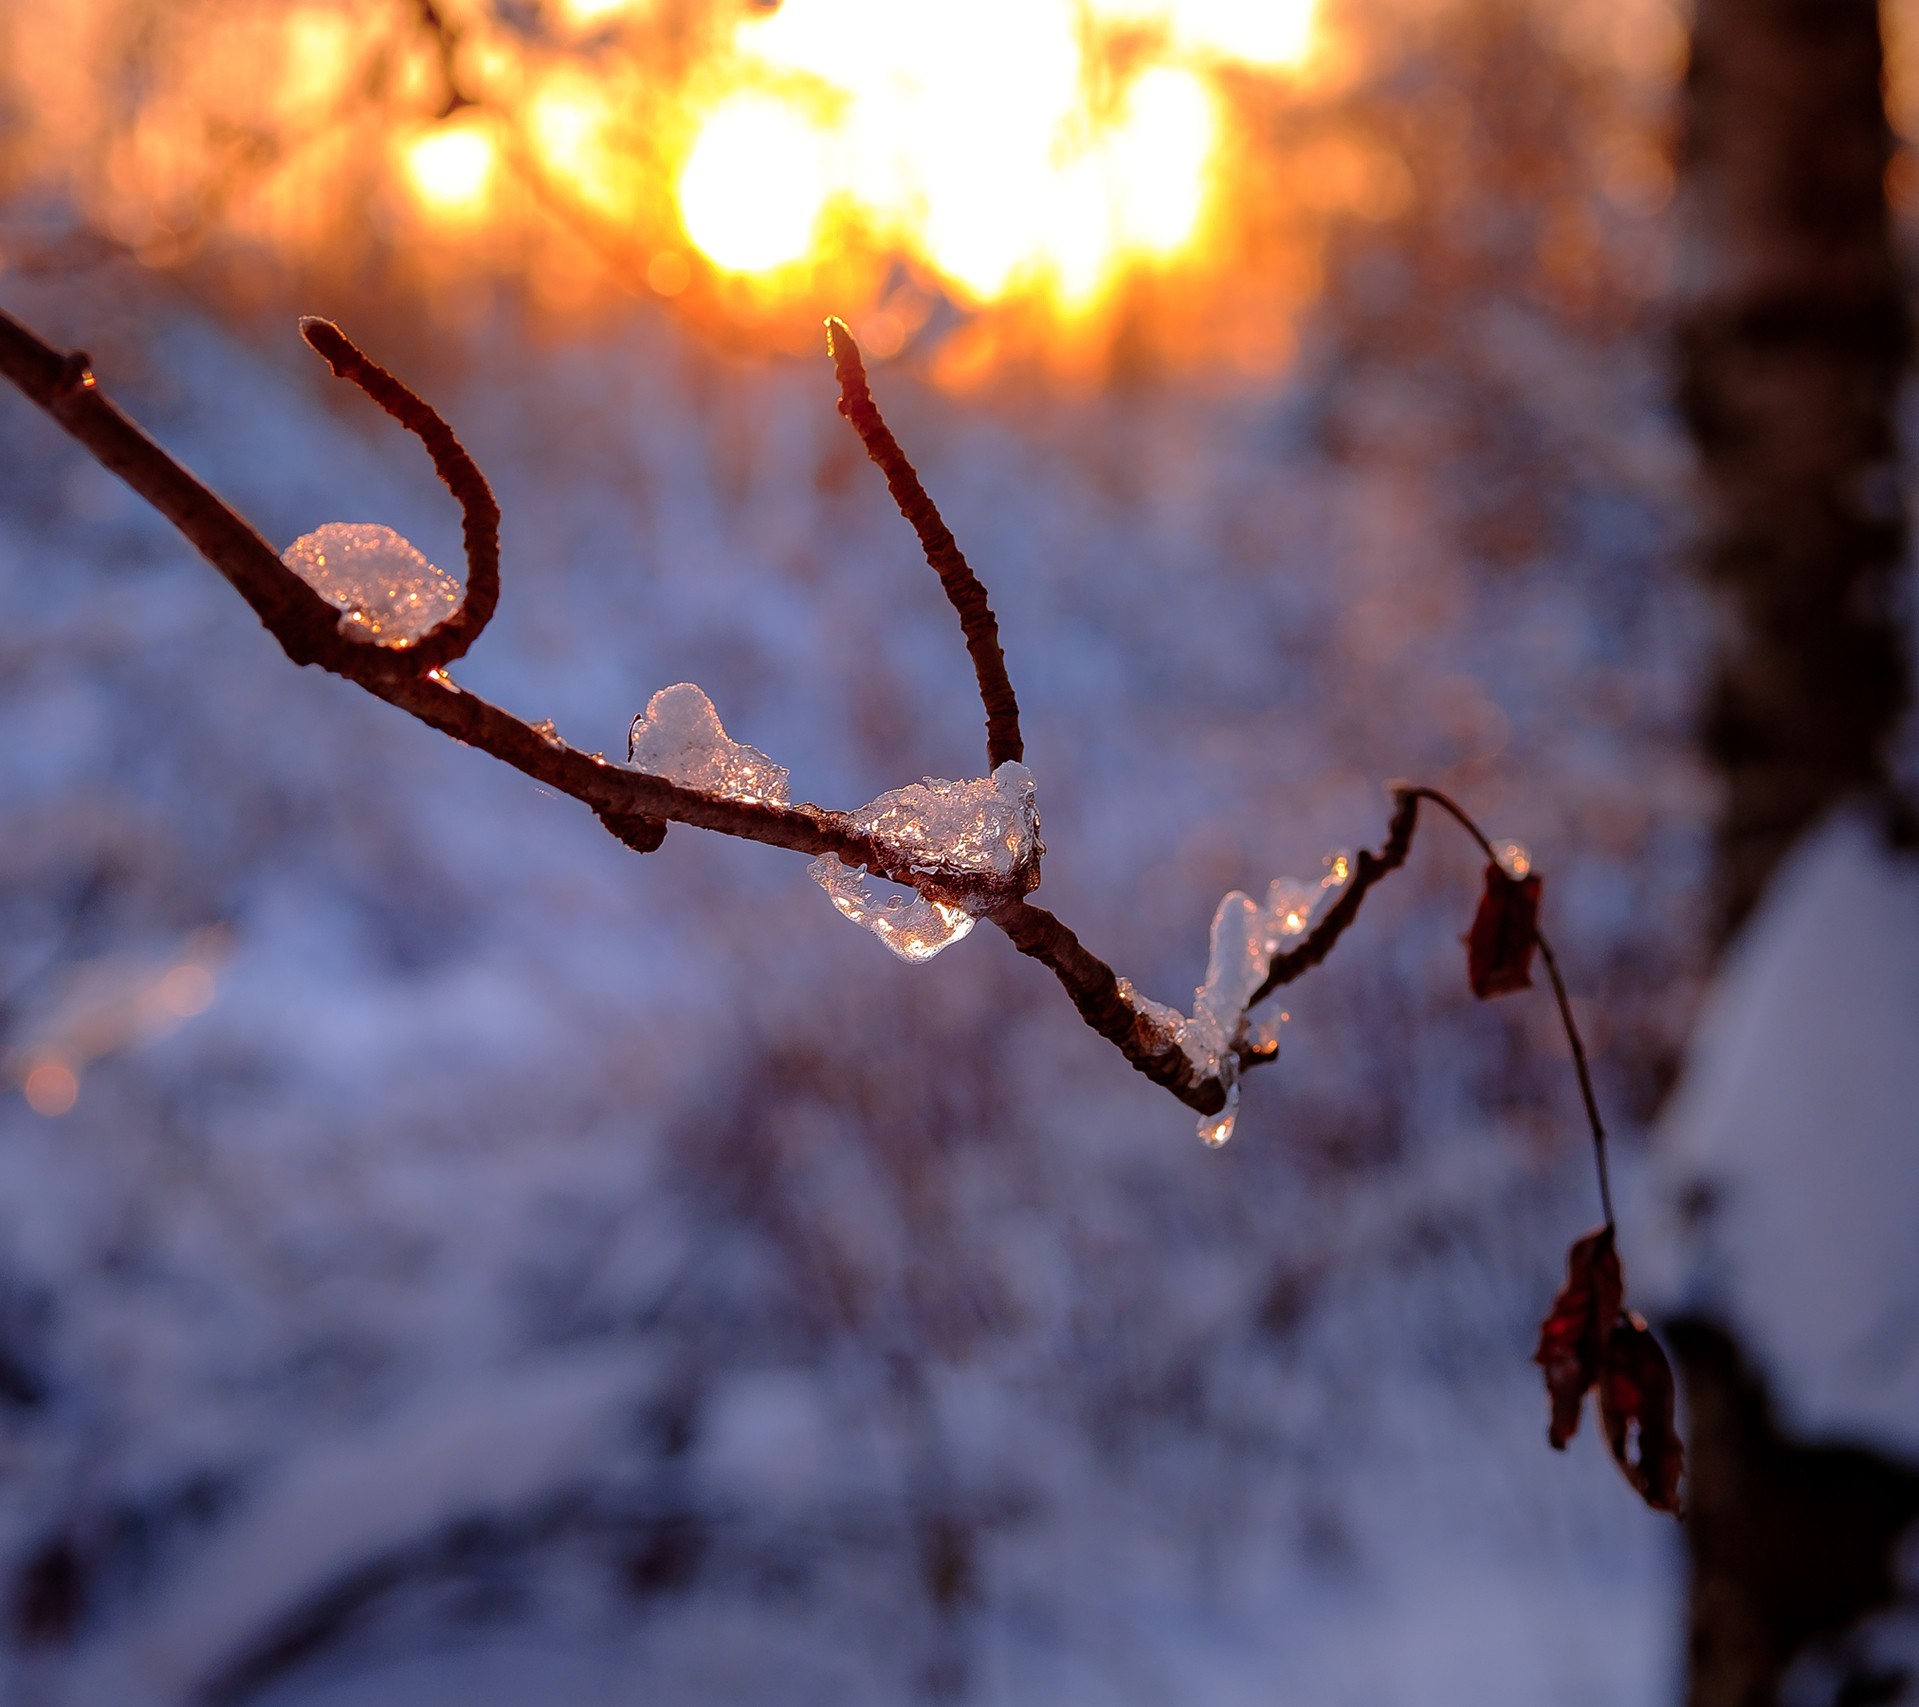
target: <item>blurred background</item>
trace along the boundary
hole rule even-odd
[[[422,453],[298,345],[294,316],[325,313],[440,407],[491,477],[505,510],[502,609],[459,680],[609,756],[653,691],[689,679],[822,805],[984,768],[972,678],[952,614],[835,405],[822,316],[852,323],[891,421],[992,595],[1019,692],[1048,848],[1041,899],[1150,996],[1188,1007],[1217,901],[1380,838],[1388,779],[1434,783],[1532,853],[1616,1139],[1624,1240],[1718,1407],[1696,1417],[1690,1662],[1687,1536],[1630,1494],[1591,1429],[1553,1455],[1531,1347],[1571,1239],[1599,1218],[1572,1069],[1544,994],[1475,1005],[1462,970],[1479,862],[1438,823],[1292,1005],[1280,1064],[1250,1079],[1235,1141],[1216,1154],[992,931],[909,967],[839,917],[796,858],[682,829],[638,859],[574,804],[282,655],[207,565],[23,399],[0,417],[0,1699],[39,1704],[1307,1703],[1353,1707],[1895,1701],[1905,1673],[1844,1634],[1898,1592],[1897,1534],[1919,1504],[1910,1100],[1764,1154],[1789,1202],[1812,1165],[1887,1210],[1861,1279],[1890,1395],[1822,1419],[1808,1494],[1774,1523],[1763,1491],[1798,1483],[1786,1356],[1741,1325],[1752,1246],[1699,1244],[1739,1150],[1648,1146],[1720,956],[1794,842],[1839,800],[1868,798],[1876,839],[1919,767],[1904,707],[1903,283],[1907,11],[1868,6],[1670,0],[784,0],[62,0],[0,13],[0,304],[93,362],[110,394],[279,546],[327,520],[385,522],[457,572],[458,518]],[[1767,1607],[1839,1558],[1858,1592],[1795,1623]],[[1888,1055],[1918,1056],[1912,968],[1887,971]],[[1792,1248],[1813,1273],[1864,1237],[1843,1215]],[[1832,1471],[1863,1518],[1822,1552]],[[1770,1634],[1728,1649],[1715,1606]],[[1728,1682],[1712,1656],[1768,1653]]]

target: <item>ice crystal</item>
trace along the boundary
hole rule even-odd
[[[867,929],[899,957],[913,963],[926,961],[969,933],[976,922],[966,908],[906,890],[883,898],[872,880],[857,869],[849,867],[829,853],[810,862],[809,872],[844,916]]]
[[[963,937],[1006,887],[1030,887],[1029,877],[1041,848],[1034,778],[1024,765],[1008,760],[988,777],[957,781],[932,778],[885,793],[846,816],[851,824],[878,842],[896,862],[890,869],[961,880],[960,899],[950,901],[904,891],[884,898],[871,880],[830,854],[818,857],[808,869],[844,916],[870,930],[903,959],[922,962]]]
[[[1197,1075],[1221,1079],[1227,1088],[1227,1104],[1219,1114],[1201,1118],[1197,1134],[1212,1148],[1230,1139],[1236,1120],[1241,1049],[1263,1054],[1278,1049],[1279,1028],[1290,1017],[1268,1002],[1257,1015],[1247,1013],[1248,1000],[1266,977],[1275,956],[1319,919],[1351,879],[1351,863],[1345,854],[1328,857],[1326,873],[1316,885],[1282,877],[1269,885],[1262,905],[1240,891],[1229,892],[1219,903],[1212,925],[1206,982],[1196,990],[1192,1015],[1183,1017],[1146,1001],[1123,984],[1121,993],[1142,1016],[1152,1009],[1171,1016],[1172,1034]]]
[[[855,826],[883,843],[914,871],[968,877],[1010,879],[1027,870],[1040,850],[1034,779],[1024,764],[1007,760],[988,777],[954,782],[928,777],[920,783],[889,791],[848,815]]]
[[[708,696],[695,684],[679,683],[654,693],[644,713],[634,719],[629,734],[628,767],[701,791],[744,802],[787,805],[789,771],[756,748],[729,739]]]
[[[343,613],[338,625],[345,635],[397,649],[408,647],[460,607],[460,582],[427,560],[410,542],[392,529],[376,524],[328,523],[296,540],[282,555],[282,562]]]

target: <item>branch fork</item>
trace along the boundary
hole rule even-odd
[[[326,319],[303,317],[299,331],[337,376],[352,383],[422,443],[462,512],[467,573],[463,600],[454,611],[410,644],[378,644],[342,631],[339,611],[296,574],[248,522],[143,433],[100,389],[84,351],[60,352],[0,312],[0,371],[165,517],[242,596],[292,661],[328,669],[411,715],[589,807],[609,833],[638,853],[655,850],[673,822],[816,856],[826,854],[992,923],[1021,951],[1051,970],[1086,1023],[1144,1075],[1205,1117],[1228,1109],[1240,1072],[1274,1058],[1276,1046],[1258,1037],[1245,1015],[1272,993],[1320,964],[1354,920],[1369,889],[1407,859],[1422,799],[1438,802],[1470,826],[1459,809],[1431,790],[1398,786],[1382,847],[1357,853],[1340,896],[1293,946],[1272,956],[1256,989],[1241,1007],[1220,1051],[1200,1054],[1183,1043],[1177,1015],[1146,1001],[1058,917],[1026,898],[1040,878],[1040,843],[1008,872],[953,868],[861,823],[862,814],[731,797],[605,761],[459,687],[446,670],[478,641],[496,610],[500,591],[499,506],[480,469],[439,413]],[[830,319],[826,335],[840,390],[839,407],[877,467],[960,621],[985,714],[987,768],[993,771],[1024,756],[1018,705],[987,594],[875,404],[858,345],[842,320]],[[1573,1043],[1596,1136],[1602,1138],[1577,1037]],[[1566,1021],[1572,1023],[1554,960],[1545,952]]]

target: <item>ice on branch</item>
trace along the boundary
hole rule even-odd
[[[1523,844],[1513,841],[1493,844],[1497,863],[1507,876],[1517,880],[1525,878],[1532,868],[1528,851]]]
[[[1344,854],[1329,857],[1327,873],[1316,886],[1285,878],[1271,882],[1262,905],[1238,890],[1224,896],[1213,918],[1206,982],[1196,990],[1194,1009],[1190,1017],[1140,996],[1128,982],[1120,981],[1120,994],[1139,1017],[1148,1036],[1180,1047],[1197,1073],[1224,1081],[1227,1099],[1222,1110],[1199,1121],[1198,1136],[1212,1148],[1225,1144],[1234,1133],[1239,1097],[1238,1079],[1243,1059],[1277,1053],[1280,1027],[1288,1017],[1270,997],[1255,1014],[1247,1011],[1248,999],[1265,979],[1274,957],[1289,940],[1303,935],[1350,880],[1351,864]]]
[[[873,881],[828,853],[810,862],[809,872],[844,916],[872,932],[893,952],[909,962],[924,962],[969,933],[976,922],[964,907],[908,891],[882,898]]]
[[[901,894],[883,898],[870,880],[829,854],[814,860],[808,869],[843,915],[870,930],[903,959],[922,962],[967,934],[976,918],[1009,894],[1022,894],[1036,882],[1036,863],[1041,852],[1035,781],[1025,765],[1008,760],[987,777],[954,782],[935,778],[885,793],[848,815],[848,822],[883,846],[895,870],[948,881],[953,889],[951,898]]]
[[[282,562],[342,612],[339,627],[344,634],[396,649],[408,648],[459,608],[462,596],[461,583],[425,558],[410,542],[392,529],[378,524],[328,523],[296,540],[282,555]]]
[[[707,793],[749,803],[788,805],[789,771],[753,747],[729,739],[707,694],[695,684],[679,683],[654,693],[644,713],[634,719],[629,732],[628,767]]]
[[[848,815],[855,827],[875,837],[915,872],[959,878],[1013,880],[1025,874],[1041,851],[1034,777],[1023,764],[1008,760],[987,777],[955,782],[933,778],[886,793]]]

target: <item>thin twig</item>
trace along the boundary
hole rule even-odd
[[[1357,915],[1366,892],[1385,875],[1405,863],[1416,826],[1421,790],[1397,786],[1392,792],[1395,806],[1386,841],[1378,853],[1363,849],[1355,856],[1353,872],[1338,901],[1296,947],[1271,961],[1267,976],[1245,1004],[1248,1010],[1282,986],[1293,981],[1321,963]]]
[[[1218,1074],[1203,1072],[1177,1043],[1155,1029],[1122,993],[1114,969],[1084,947],[1074,932],[1048,910],[1020,897],[988,915],[1020,951],[1051,969],[1089,1027],[1114,1044],[1137,1070],[1203,1115],[1217,1114],[1225,1105],[1228,1087]]]
[[[1558,1008],[1573,1057],[1579,1084],[1591,1128],[1599,1190],[1605,1225],[1609,1230],[1616,1226],[1609,1174],[1607,1135],[1601,1119],[1591,1078],[1587,1056],[1557,959],[1544,932],[1535,929],[1535,938],[1542,958],[1546,965]]]
[[[293,662],[320,665],[433,727],[588,805],[612,834],[641,852],[658,845],[657,825],[670,821],[809,854],[828,853],[894,881],[954,898],[976,892],[986,900],[988,913],[1024,951],[1052,969],[1078,1007],[1140,1070],[1204,1113],[1223,1107],[1225,1087],[1157,1046],[1119,995],[1116,976],[1054,917],[993,885],[916,872],[905,855],[855,826],[849,816],[809,804],[774,806],[709,794],[581,752],[458,686],[417,647],[398,650],[342,634],[339,611],[289,568],[255,529],[126,418],[99,390],[84,353],[64,354],[0,311],[0,372],[171,523],[243,597]]]
[[[1591,1132],[1599,1191],[1606,1228],[1612,1229],[1616,1226],[1610,1182],[1607,1136],[1597,1103],[1587,1055],[1558,962],[1544,931],[1535,926],[1533,936],[1547,970],[1573,1061]],[[1467,812],[1443,792],[1427,787],[1415,787],[1404,791],[1413,797],[1430,800],[1446,812],[1472,837],[1493,865],[1500,866],[1500,859],[1489,838]]]
[[[442,667],[478,637],[498,600],[497,506],[479,470],[437,413],[324,320],[302,321],[305,337],[331,364],[422,439],[465,514],[470,578],[462,609],[409,649],[378,645],[342,632],[339,612],[286,565],[256,530],[120,413],[100,391],[84,352],[61,353],[0,311],[0,371],[168,520],[246,600],[292,660],[325,668],[435,728],[586,804],[622,843],[644,853],[658,846],[668,820],[808,854],[831,853],[845,863],[947,899],[971,899],[1019,949],[1051,969],[1088,1025],[1115,1045],[1137,1070],[1204,1115],[1225,1106],[1227,1082],[1199,1066],[1127,997],[1115,972],[1052,913],[1023,899],[1031,871],[1010,892],[1004,883],[915,870],[908,856],[855,826],[850,816],[809,804],[777,806],[704,793],[581,751],[455,685]],[[1016,707],[986,596],[873,406],[854,342],[836,320],[830,323],[843,403],[962,617],[988,712],[989,759],[994,765],[1021,756]],[[1361,849],[1345,890],[1318,925],[1289,953],[1275,958],[1248,1008],[1322,962],[1354,919],[1369,888],[1408,857],[1422,798],[1450,812],[1492,858],[1492,846],[1459,806],[1433,789],[1399,786],[1386,841],[1377,853]],[[1602,1197],[1612,1223],[1604,1139],[1581,1041],[1555,960],[1542,935],[1538,941],[1555,987],[1594,1132]],[[1241,1048],[1241,1066],[1271,1057]]]
[[[425,445],[439,477],[462,507],[465,557],[469,568],[461,606],[408,648],[414,662],[425,668],[440,668],[465,654],[493,616],[499,598],[499,506],[481,470],[438,412],[382,366],[365,355],[337,326],[321,317],[306,316],[298,324],[307,343],[326,360],[336,377],[349,380]]]
[[[838,408],[856,430],[871,460],[881,468],[896,506],[915,531],[923,549],[961,623],[987,719],[988,769],[1024,757],[1018,705],[1007,671],[995,617],[985,591],[872,399],[859,349],[845,322],[831,317],[826,321],[829,349],[841,390]]]

